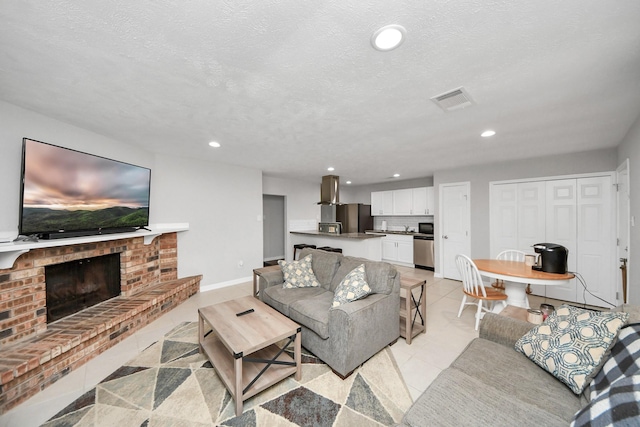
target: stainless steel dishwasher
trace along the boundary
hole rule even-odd
[[[434,240],[433,235],[414,235],[414,264],[416,268],[421,268],[434,271]]]

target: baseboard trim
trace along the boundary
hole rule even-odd
[[[206,285],[200,285],[200,292],[204,292],[213,290],[244,283],[252,281],[252,276],[247,276],[249,277],[240,278],[228,281],[222,282]]]

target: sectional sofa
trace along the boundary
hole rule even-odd
[[[603,356],[604,368],[596,369],[598,373],[584,392],[577,394],[553,375],[540,367],[521,352],[515,350],[515,346],[535,326],[527,322],[491,313],[486,314],[480,325],[479,338],[474,339],[454,362],[440,374],[408,410],[399,426],[407,427],[432,426],[542,426],[546,427],[575,425],[580,426],[597,426],[608,425],[613,420],[614,425],[640,425],[640,405],[634,397],[640,394],[640,324],[640,306],[621,306],[616,311],[628,313],[627,328],[620,329],[619,336],[626,335],[625,339],[615,343],[610,353]],[[594,399],[592,387],[599,384],[600,392]],[[614,382],[611,375],[617,376]]]
[[[310,255],[313,272],[320,286],[287,288],[283,286],[284,276],[281,270],[272,271],[262,275],[259,281],[259,298],[264,302],[298,323],[302,328],[302,345],[321,359],[343,378],[349,375],[360,365],[399,337],[400,275],[392,264],[347,256],[337,253],[305,248],[300,253],[301,260]],[[345,277],[360,265],[364,265],[366,280],[371,293],[366,297],[334,307],[334,293]]]

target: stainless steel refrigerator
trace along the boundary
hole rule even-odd
[[[336,222],[342,223],[342,233],[363,233],[367,230],[373,230],[373,218],[371,215],[371,205],[361,204],[344,204],[342,205],[336,205]]]

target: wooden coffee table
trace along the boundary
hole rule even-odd
[[[199,337],[200,351],[206,355],[234,399],[236,406],[236,417],[242,413],[244,401],[294,373],[296,380],[301,380],[301,330],[300,326],[274,309],[251,296],[247,296],[199,309]],[[283,349],[294,342],[294,358],[290,357]],[[274,344],[285,339],[290,340],[281,348]],[[248,310],[254,310],[247,314],[236,316]]]

